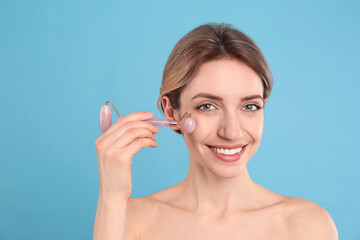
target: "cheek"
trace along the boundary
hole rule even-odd
[[[258,117],[258,118],[247,119],[245,124],[243,125],[247,124],[246,125],[243,129],[247,131],[253,138],[261,138],[263,130],[263,119],[262,117]]]
[[[197,116],[196,117],[197,127],[194,133],[195,133],[196,136],[201,137],[205,137],[210,134],[214,132],[217,128],[217,123],[218,121],[216,117],[215,117],[199,115]]]
[[[185,140],[188,144],[189,147],[193,146],[196,144],[203,142],[209,135],[213,134],[216,129],[216,119],[207,116],[195,115],[196,114],[192,115],[196,121],[196,128],[194,132],[188,136]]]

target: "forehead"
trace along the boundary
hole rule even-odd
[[[249,95],[258,94],[262,96],[263,94],[263,85],[260,77],[254,70],[244,63],[238,60],[230,59],[221,59],[207,62],[202,65],[194,79],[187,85],[183,92],[185,98],[191,97],[201,92],[211,93],[223,97],[224,99],[233,97],[237,98]]]

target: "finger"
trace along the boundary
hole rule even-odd
[[[104,132],[102,136],[106,137],[107,136],[116,130],[120,126],[126,122],[131,121],[147,120],[151,118],[152,118],[153,114],[150,112],[142,112],[138,111],[140,112],[134,112],[124,116],[120,118]]]
[[[153,133],[157,133],[159,129],[149,122],[144,120],[140,120],[138,121],[130,121],[126,122],[123,124],[111,134],[112,137],[117,138],[125,133],[128,129],[133,128],[142,128],[150,130]]]
[[[114,141],[104,141],[104,145],[102,145],[103,149],[104,149],[103,152],[105,155],[105,151],[108,155],[110,155],[115,152],[122,148],[123,148],[135,141],[139,138],[149,138],[153,140],[153,142],[156,138],[150,130],[145,128],[129,128],[131,129],[127,129],[127,131],[117,139]]]
[[[159,130],[159,129],[150,123],[146,121],[130,121],[126,122],[113,132],[111,134],[107,134],[103,136],[102,135],[102,139],[98,139],[98,145],[101,145],[101,147],[97,147],[102,149],[103,150],[108,148],[108,146],[112,144],[115,140],[120,138],[128,129],[132,128],[137,129],[135,128],[140,128],[149,129],[152,133],[156,134]]]
[[[127,122],[136,121],[142,121],[147,120],[153,117],[153,113],[151,112],[134,112],[120,118],[114,123],[114,127],[109,133],[113,132],[114,130],[115,129]]]
[[[132,159],[136,153],[140,151],[142,148],[151,147],[155,148],[158,144],[157,142],[150,138],[139,138],[120,150],[120,154],[123,154],[124,157]]]

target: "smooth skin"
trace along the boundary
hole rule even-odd
[[[197,75],[193,80],[183,91],[180,96],[181,109],[174,110],[171,106],[168,97],[163,97],[162,102],[165,112],[166,118],[170,120],[179,119],[185,111],[189,111],[197,122],[197,129],[184,140],[189,151],[190,163],[189,172],[183,181],[162,191],[141,198],[126,198],[125,235],[125,239],[260,239],[320,239],[332,240],[338,239],[337,229],[331,217],[325,209],[315,203],[305,199],[281,195],[268,190],[252,181],[249,175],[246,165],[259,148],[263,130],[264,109],[267,99],[239,100],[250,95],[263,95],[263,88],[260,77],[247,65],[237,60],[226,58],[208,62],[201,66]],[[248,144],[242,158],[238,161],[232,163],[224,162],[215,157],[207,145],[235,145],[238,144]],[[206,93],[218,97],[218,99],[203,97],[191,99],[199,93]],[[108,204],[109,209],[115,209],[116,202],[125,203],[120,200]],[[142,136],[152,138],[148,132]]]

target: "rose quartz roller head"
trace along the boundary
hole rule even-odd
[[[178,126],[182,131],[184,136],[187,137],[187,134],[194,132],[196,128],[196,123],[195,119],[191,118],[191,114],[188,112],[186,112],[179,121],[170,121],[166,119],[162,119],[152,118],[148,120],[145,120],[156,126]],[[111,125],[112,123],[112,116],[110,107],[106,104],[109,102],[119,117],[120,119],[121,117],[120,115],[114,106],[110,101],[106,101],[105,105],[101,107],[99,119],[100,128],[103,134]]]

